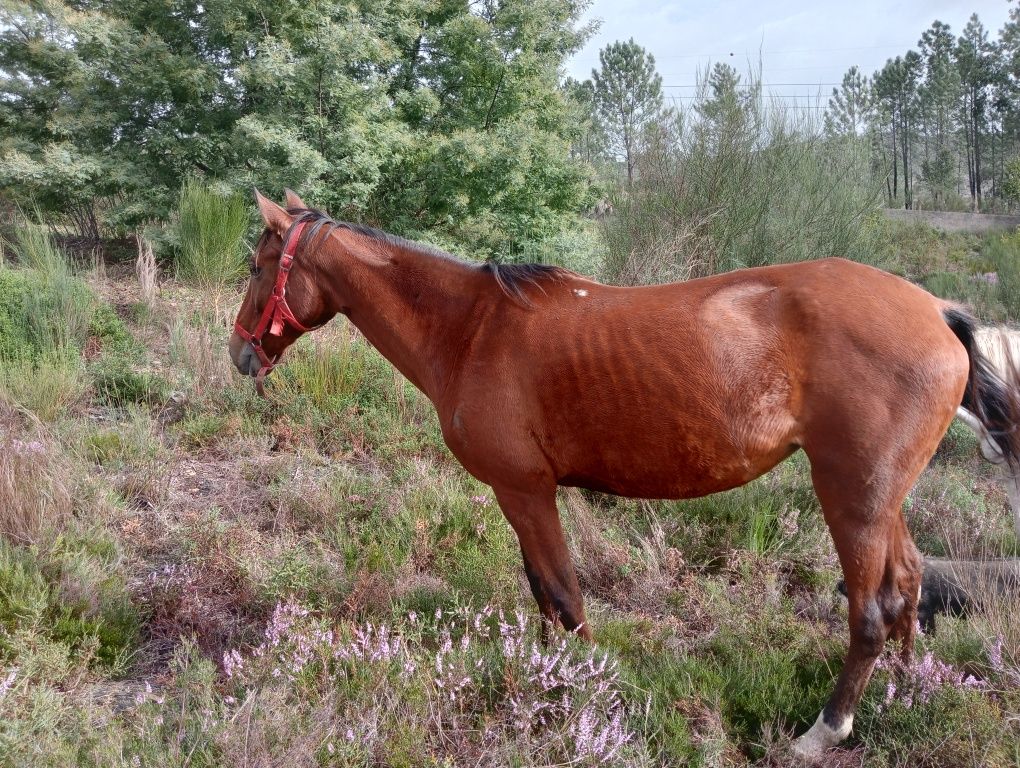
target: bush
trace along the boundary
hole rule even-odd
[[[43,420],[49,422],[55,420],[65,409],[79,398],[85,389],[80,362],[76,353],[66,349],[57,349],[44,352],[39,361],[23,360],[13,360],[0,367],[0,397],[30,410]]]
[[[18,360],[37,361],[46,353],[58,349],[81,350],[89,334],[92,320],[99,304],[85,284],[68,273],[46,273],[31,269],[14,270],[0,267],[0,361]]]
[[[759,78],[753,76],[748,95],[729,98],[703,90],[691,111],[667,119],[652,137],[638,163],[638,176],[631,188],[620,192],[614,202],[616,214],[605,219],[603,226],[609,250],[604,274],[610,281],[634,284],[684,279],[737,268],[834,256],[873,262],[878,252],[878,228],[870,221],[877,216],[878,187],[869,171],[867,147],[857,142],[831,142],[824,140],[813,123],[796,119],[779,104],[762,99]]]
[[[178,273],[184,279],[193,281],[204,289],[221,291],[228,285],[239,280],[245,273],[246,268],[243,241],[250,224],[248,204],[238,195],[225,196],[196,181],[189,181],[182,188],[179,199],[176,231],[177,249],[176,256]]]
[[[92,338],[100,345],[122,350],[132,344],[130,334],[110,307],[99,301],[86,284],[74,275],[66,258],[54,244],[48,230],[34,223],[15,226],[13,238],[4,246],[17,255],[20,268],[14,270],[0,263],[0,395],[34,412],[45,420],[52,420],[84,391],[80,358],[87,341]]]
[[[63,645],[71,655],[78,656],[84,661],[109,666],[123,664],[136,639],[138,621],[126,592],[126,583],[122,576],[111,569],[110,553],[91,551],[90,542],[70,538],[58,540],[52,550],[42,551],[13,546],[0,538],[0,581],[5,587],[0,594],[0,659],[17,661],[20,654],[29,651],[32,643],[25,643],[25,633],[36,634],[47,640]]]

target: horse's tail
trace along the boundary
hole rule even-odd
[[[1004,359],[1000,363],[1004,370],[997,370],[977,344],[975,334],[977,323],[973,317],[958,308],[952,307],[942,311],[945,321],[966,349],[970,363],[969,377],[961,405],[978,420],[1007,463],[1014,469],[1020,468],[1020,373],[1008,349],[1003,349]]]

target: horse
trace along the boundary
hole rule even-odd
[[[984,426],[979,417],[962,406],[958,409],[957,417],[978,435],[980,454],[988,461],[1000,467],[1000,475],[1012,514],[1016,537],[1020,541],[1020,468],[1007,460],[1008,456],[1003,453],[994,437]],[[1020,331],[1002,327],[985,327],[977,330],[974,335],[976,345],[991,367],[1001,378],[1008,380],[1020,359]]]
[[[840,743],[851,733],[854,711],[887,639],[900,641],[905,659],[913,652],[922,561],[902,517],[902,502],[961,406],[976,419],[1011,465],[1020,458],[1020,435],[1010,428],[1020,411],[1020,389],[997,376],[974,344],[975,321],[960,308],[880,269],[836,258],[739,270],[682,283],[637,287],[607,286],[555,266],[472,263],[362,225],[335,221],[287,190],[287,210],[255,192],[265,227],[251,260],[251,276],[228,347],[237,370],[261,382],[296,338],[341,314],[434,404],[447,447],[469,473],[490,487],[517,536],[529,585],[543,617],[543,635],[557,622],[587,642],[593,639],[556,504],[557,486],[574,486],[627,497],[673,499],[697,497],[745,485],[801,449],[809,457],[812,480],[844,574],[848,596],[849,649],[833,691],[811,728],[793,743],[794,753],[811,758]]]

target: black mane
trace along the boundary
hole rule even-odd
[[[360,235],[426,255],[447,259],[482,270],[493,277],[498,286],[505,295],[521,304],[531,305],[526,293],[528,286],[540,286],[543,282],[560,280],[573,273],[567,269],[553,265],[533,263],[525,264],[504,264],[488,261],[479,265],[464,261],[439,249],[412,241],[363,224],[337,221],[321,210],[310,208],[292,208],[287,211],[293,216],[295,223],[304,222],[311,225],[302,237],[302,246],[320,236],[325,237],[335,229],[345,229]]]
[[[482,269],[491,274],[504,294],[513,299],[526,305],[531,304],[525,292],[528,286],[541,286],[541,282],[552,281],[558,281],[571,274],[569,270],[553,265],[535,263],[521,264],[501,264],[489,261],[483,264]]]

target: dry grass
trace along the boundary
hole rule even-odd
[[[224,336],[213,323],[203,323],[197,326],[189,324],[178,318],[169,325],[168,332],[169,338],[168,355],[172,366],[187,372],[190,378],[191,393],[198,398],[220,390],[229,384],[234,373],[229,357],[225,351],[226,342]]]
[[[135,265],[135,273],[139,283],[142,301],[147,305],[151,305],[155,299],[157,287],[158,271],[152,243],[139,231],[135,236],[138,254]]]
[[[14,543],[36,543],[43,537],[59,529],[72,514],[72,498],[68,487],[69,469],[58,452],[57,448],[37,419],[0,399],[0,533]]]

